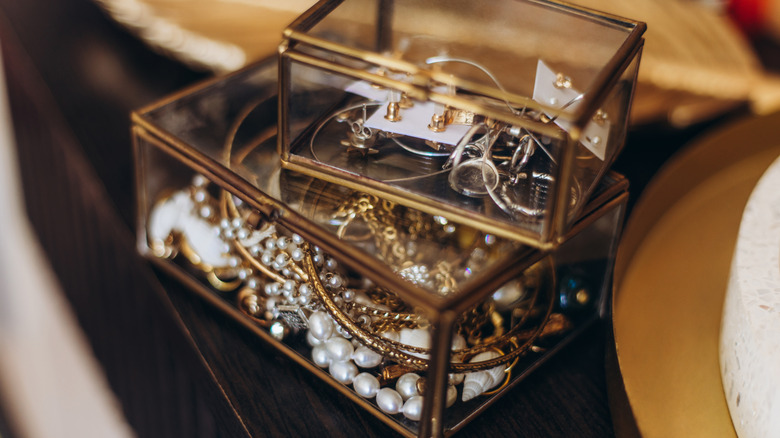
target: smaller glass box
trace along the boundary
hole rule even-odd
[[[547,1],[499,0],[485,3],[466,0],[322,0],[288,27],[281,47],[279,151],[285,167],[375,195],[540,248],[553,248],[575,221],[624,144],[627,122],[643,41],[644,24]]]
[[[197,86],[132,114],[138,206],[138,251],[218,308],[236,319],[296,363],[300,364],[405,436],[446,436],[455,432],[604,314],[606,296],[627,198],[627,180],[611,172],[605,176],[559,245],[553,251],[540,249],[373,195],[282,167],[277,148],[277,62],[266,62]]]

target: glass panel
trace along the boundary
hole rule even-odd
[[[310,35],[346,46],[381,53],[422,66],[434,64],[444,72],[486,86],[503,88],[515,94],[531,96],[533,84],[532,77],[539,59],[556,69],[566,72],[581,92],[589,91],[594,78],[615,54],[633,29],[633,25],[563,8],[557,5],[542,2],[512,1],[476,2],[468,0],[437,0],[422,2],[410,0],[346,0],[308,31]]]
[[[243,203],[143,137],[139,137],[140,248],[148,255],[166,261],[196,279],[206,293],[213,294],[237,310],[288,355],[296,358],[333,385],[361,396],[365,406],[391,424],[417,434],[425,389],[431,344],[431,319],[387,289],[342,264],[337,254],[325,254],[280,225],[261,221],[252,227]],[[446,394],[445,429],[459,429],[478,410],[517,382],[595,319],[603,309],[624,203],[613,202],[596,213],[597,218],[563,245],[506,282],[456,320]],[[484,235],[448,224],[415,211],[303,176],[281,176],[278,181],[283,199],[306,216],[394,267],[403,267],[398,274],[439,293],[468,275],[466,269],[479,270],[487,260],[501,256],[493,250],[496,241],[483,241]],[[447,269],[432,262],[451,262]]]
[[[181,95],[173,96],[170,100],[142,113],[142,117],[153,125],[176,137],[180,142],[191,146],[196,150],[220,162],[226,162],[224,155],[226,144],[234,135],[236,141],[247,141],[246,136],[254,137],[267,128],[276,129],[277,112],[278,70],[276,60],[271,59],[231,75],[229,79],[217,78],[213,82],[194,91],[186,89]],[[248,112],[252,112],[249,123],[255,123],[255,117],[260,118],[257,130],[244,129],[237,133],[233,124],[245,121]]]
[[[606,99],[587,124],[583,132],[583,138],[575,147],[575,163],[571,177],[572,193],[576,189],[580,191],[586,199],[592,194],[607,171],[624,147],[627,131],[630,105],[637,76],[640,58],[639,53],[632,60],[617,82],[611,89]],[[577,206],[569,203],[568,220],[572,223],[578,213]],[[603,156],[595,155],[591,146],[597,145],[603,152]]]
[[[525,270],[521,275],[508,281],[491,294],[489,298],[461,315],[455,326],[448,390],[456,393],[457,400],[447,409],[445,423],[448,429],[457,429],[463,426],[463,420],[522,379],[531,368],[546,360],[569,339],[579,333],[603,313],[612,271],[624,204],[616,204],[595,221],[546,257]],[[467,371],[456,372],[465,367]]]

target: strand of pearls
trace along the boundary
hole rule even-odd
[[[394,387],[382,386],[379,379],[372,372],[362,371],[375,368],[383,363],[384,358],[361,344],[356,340],[349,340],[338,333],[338,326],[326,311],[315,311],[309,318],[309,328],[306,334],[307,341],[312,348],[312,361],[321,368],[327,368],[333,378],[345,385],[352,385],[354,391],[362,397],[369,399],[374,398],[379,409],[390,415],[399,414],[410,420],[419,421],[422,415],[423,399],[418,383],[420,376],[414,373],[406,373],[399,377]],[[447,408],[457,400],[457,390],[454,384],[449,384],[447,392]],[[390,338],[397,337],[398,333],[386,333]]]

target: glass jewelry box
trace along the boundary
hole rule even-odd
[[[643,41],[645,24],[548,1],[394,0],[322,0],[286,28],[280,50],[280,120],[278,141],[283,167],[371,194],[390,201],[536,247],[550,250],[566,236],[623,146]]]
[[[138,209],[138,248],[142,254],[275,347],[281,353],[315,374],[405,436],[446,436],[458,430],[603,314],[627,197],[627,180],[607,171],[552,249],[542,249],[514,238],[426,211],[331,178],[323,178],[286,167],[277,148],[278,110],[278,63],[273,59],[194,87],[132,114]]]

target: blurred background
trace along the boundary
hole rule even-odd
[[[133,172],[129,113],[187,86],[274,55],[283,27],[313,2],[306,0],[177,0],[0,0],[0,42],[5,86],[0,94],[0,313],[0,437],[99,436],[265,436],[268,422],[290,422],[292,408],[301,421],[326,422],[366,436],[387,434],[390,430],[301,370],[295,370],[235,324],[188,295],[186,290],[156,273],[135,254]],[[630,212],[653,182],[690,144],[741,123],[758,123],[762,141],[772,142],[780,131],[773,116],[780,108],[780,1],[582,0],[576,4],[647,22],[648,28],[626,147],[614,167],[631,181]],[[500,434],[503,417],[521,415],[524,436],[627,436],[644,429],[626,406],[635,404],[624,387],[620,371],[609,371],[615,354],[612,322],[595,328],[462,432],[464,436],[480,435],[494,424]],[[280,380],[325,400],[310,411],[275,404],[274,394],[245,395],[265,391],[262,383]],[[717,427],[726,437],[734,434],[721,399]],[[236,361],[228,369],[214,368],[219,351],[230,351]],[[744,145],[732,140],[728,148],[716,146],[711,154],[739,154]],[[661,203],[644,221],[660,217],[671,204]],[[717,325],[721,309],[717,305],[707,323]],[[640,234],[652,225],[641,224],[626,231]],[[626,235],[634,250],[642,240]],[[744,201],[728,206],[740,213]],[[246,368],[263,374],[249,379]],[[733,239],[723,243],[727,256]]]

